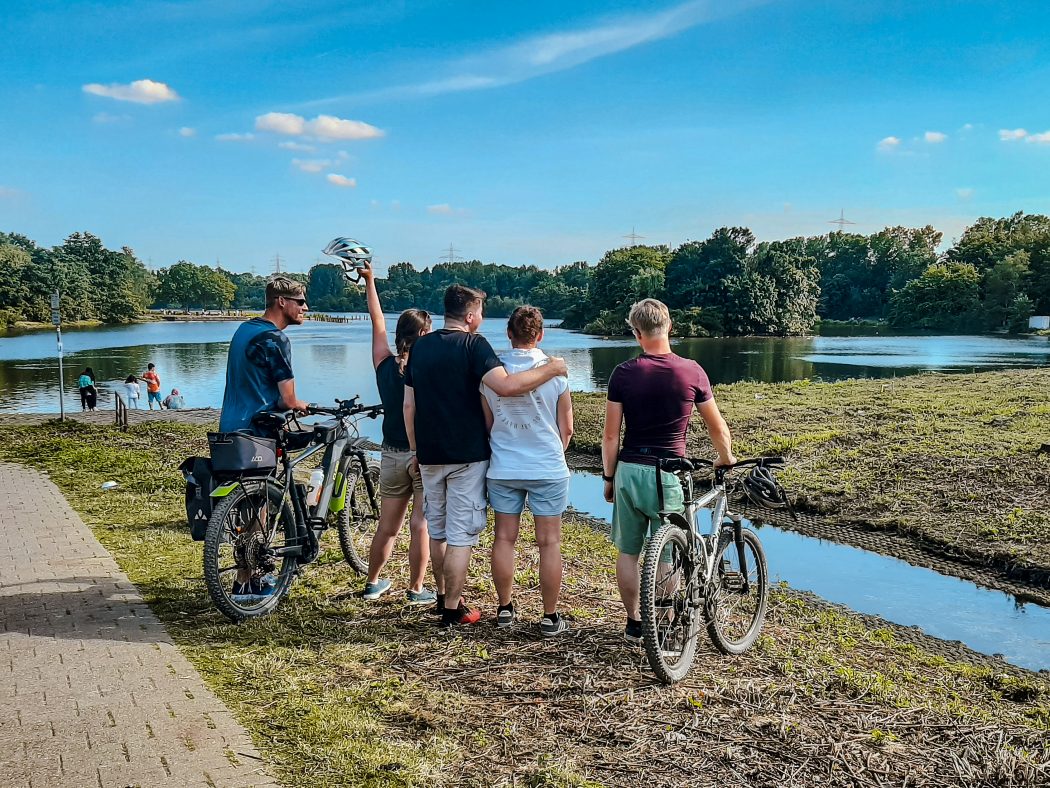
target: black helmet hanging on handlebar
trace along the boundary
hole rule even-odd
[[[323,251],[324,254],[335,257],[340,260],[344,270],[344,277],[353,282],[360,282],[360,270],[372,261],[372,250],[354,239],[346,237],[338,237],[329,243]]]
[[[769,468],[760,465],[755,467],[740,481],[747,497],[752,503],[765,508],[777,509],[790,507],[786,493]]]

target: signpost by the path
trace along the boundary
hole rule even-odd
[[[63,348],[61,332],[60,299],[60,293],[57,289],[52,293],[51,300],[51,314],[52,322],[56,328],[57,349],[59,368],[59,392],[60,420],[64,420],[64,406],[63,383],[64,379],[63,358]]]

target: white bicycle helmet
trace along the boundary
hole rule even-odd
[[[362,268],[372,260],[372,252],[370,248],[351,238],[345,237],[338,237],[329,243],[323,251],[324,254],[335,257],[340,260],[344,270],[344,275],[353,281],[359,281],[360,277],[355,275]]]

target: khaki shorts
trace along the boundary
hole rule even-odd
[[[411,451],[398,451],[384,448],[381,457],[380,482],[380,497],[401,498],[410,497],[413,493],[423,491],[422,479],[418,472],[412,469],[410,462],[414,455]]]
[[[424,510],[427,518],[429,534],[432,539],[446,542],[448,546],[457,547],[476,546],[480,535],[487,525],[487,504],[485,492],[486,474],[490,462],[486,460],[464,464],[420,465],[424,489]]]

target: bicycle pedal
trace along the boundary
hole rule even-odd
[[[723,586],[729,591],[738,593],[742,591],[744,587],[744,579],[741,573],[733,571],[724,572],[722,579]]]

